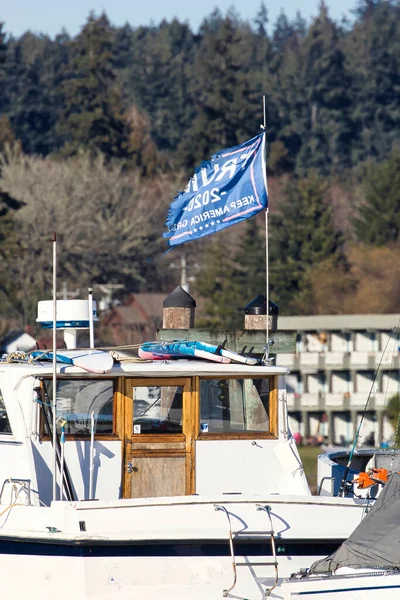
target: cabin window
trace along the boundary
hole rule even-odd
[[[57,427],[58,432],[61,433],[61,421],[65,419],[65,435],[87,436],[91,435],[91,414],[94,413],[94,428],[95,434],[113,434],[113,404],[114,386],[112,380],[99,379],[93,380],[87,379],[83,380],[75,379],[58,379],[57,384],[56,405]],[[47,393],[46,400],[46,405],[52,405],[53,399],[53,386],[52,381],[46,381],[45,389]],[[47,418],[51,425],[51,406],[47,406],[46,411]]]
[[[221,433],[254,432],[259,431],[270,432],[269,406],[270,386],[270,379],[220,379],[216,380],[200,380],[200,433]]]
[[[2,394],[0,389],[0,435],[12,435],[11,427],[10,424],[7,413],[4,401]]]
[[[137,386],[133,388],[133,434],[149,434],[182,433],[182,410],[183,386]]]

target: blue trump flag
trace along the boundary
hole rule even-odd
[[[251,217],[258,212],[268,207],[268,198],[265,159],[265,131],[259,135],[240,145],[222,150],[211,157],[211,161],[206,161],[197,168],[188,183],[186,189],[175,197],[170,206],[166,223],[168,230],[164,235],[172,247],[213,233]]]

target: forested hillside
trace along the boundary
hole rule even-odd
[[[120,294],[158,291],[167,294],[180,282],[180,256],[185,251],[192,295],[206,298],[202,318],[204,326],[241,326],[243,306],[265,290],[265,235],[263,214],[226,230],[168,253],[162,236],[169,203],[185,183],[195,166],[221,148],[237,145],[257,134],[262,120],[262,95],[266,95],[268,143],[270,294],[282,314],[399,312],[400,288],[400,0],[357,0],[353,22],[333,22],[323,1],[313,21],[305,22],[300,14],[291,22],[283,12],[275,23],[268,23],[268,8],[263,2],[252,21],[244,21],[233,10],[224,15],[215,8],[196,32],[180,20],[139,27],[114,27],[105,15],[91,15],[75,38],[62,31],[54,38],[28,32],[18,39],[7,34],[7,23],[0,24],[0,317],[3,323],[34,324],[37,299],[51,297],[53,231],[57,231],[59,253],[58,276],[71,290],[106,284],[122,284]]]

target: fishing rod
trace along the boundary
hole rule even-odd
[[[389,343],[393,336],[394,332],[397,332],[397,327],[394,327],[391,332],[381,356],[377,369],[375,371],[374,378],[372,382],[371,386],[364,409],[362,413],[361,417],[356,433],[353,444],[345,470],[341,483],[341,485],[338,494],[339,497],[344,495],[344,493],[346,486],[346,482],[350,467],[354,454],[357,443],[360,436],[360,432],[367,409],[374,387],[382,362],[384,356]]]
[[[45,379],[39,378],[40,385],[33,389],[36,393],[36,400],[39,404],[41,408],[43,418],[44,430],[48,433],[52,444],[54,439],[52,427],[53,418],[52,409],[53,405],[50,401]],[[61,459],[62,451],[62,444],[65,443],[65,436],[63,441],[56,435],[55,437],[56,443],[54,452],[56,457],[57,468],[62,472],[61,488],[64,492],[67,500],[72,501],[77,499],[68,467],[64,457]],[[61,499],[63,491],[61,491]],[[54,394],[54,389],[52,393]]]

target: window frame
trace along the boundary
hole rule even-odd
[[[106,376],[101,378],[102,380],[111,381],[113,384],[113,398],[112,433],[94,433],[94,439],[106,441],[116,441],[121,439],[117,431],[117,401],[120,388],[119,379],[115,377]],[[52,435],[49,435],[45,430],[45,426],[42,406],[39,412],[39,440],[44,442],[47,441],[52,441]],[[83,441],[90,440],[91,433],[85,434],[67,433],[66,431],[65,436],[66,441],[72,441],[76,440]],[[83,380],[84,381],[99,380],[99,376],[87,377],[78,376],[57,376],[57,381]],[[53,383],[52,377],[44,377],[40,379],[41,397],[41,401],[45,403],[44,390],[44,385],[48,382]]]
[[[181,410],[182,416],[181,432],[160,432],[150,431],[138,433],[134,433],[134,413],[133,409],[135,401],[135,397],[132,397],[132,440],[138,440],[143,441],[156,439],[162,441],[178,440],[183,442],[185,439],[185,431],[184,433],[186,412],[185,403],[185,394],[191,393],[187,388],[187,378],[182,378],[178,384],[176,377],[170,379],[164,378],[146,378],[145,380],[132,378],[133,382],[138,384],[132,386],[132,390],[136,388],[163,387],[182,387],[182,406]]]
[[[269,415],[270,427],[268,432],[259,430],[250,432],[246,431],[239,432],[214,433],[216,432],[202,432],[200,426],[200,417],[201,413],[200,398],[200,381],[205,380],[216,380],[215,376],[196,377],[196,383],[193,391],[196,395],[196,433],[195,437],[197,441],[223,440],[278,439],[278,377],[274,375],[270,376],[262,375],[242,375],[241,377],[233,376],[219,377],[218,379],[230,380],[261,379],[268,379],[270,382]]]

